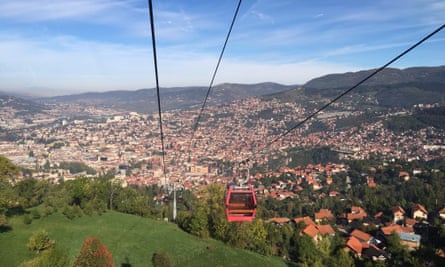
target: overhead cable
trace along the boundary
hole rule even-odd
[[[283,133],[271,141],[267,144],[265,146],[262,150],[263,151],[270,146],[289,134],[290,133],[310,120],[322,111],[349,93],[368,80],[386,68],[393,63],[401,58],[426,41],[445,28],[445,23],[417,42],[407,49],[402,52],[382,66],[374,71],[354,85],[330,101],[298,123],[294,126],[288,129]]]
[[[242,0],[239,0],[237,7],[233,16],[229,30],[226,36],[224,44],[220,54],[214,71],[211,80],[204,100],[201,107],[200,111],[193,127],[192,133],[189,145],[188,153],[190,153],[194,137],[198,128],[200,120],[201,120],[202,114],[206,106],[207,101],[211,91],[217,73],[228,42],[230,36],[235,22],[238,15]]]
[[[160,136],[161,144],[162,160],[163,174],[165,179],[165,183],[168,193],[167,179],[166,174],[165,155],[164,136],[163,132],[162,115],[161,105],[160,92],[159,81],[158,68],[157,59],[156,42],[155,35],[154,20],[152,0],[148,0],[149,9],[150,17],[151,30],[152,42],[153,53],[154,65],[155,74],[156,88],[157,95],[158,113],[159,120]]]

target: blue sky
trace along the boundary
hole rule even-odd
[[[244,0],[214,83],[256,83],[269,81],[286,84],[301,84],[311,79],[325,74],[346,72],[379,67],[438,27],[445,23],[445,0],[375,0],[371,1],[265,0]],[[0,0],[0,91],[26,91],[35,94],[61,94],[90,91],[131,90],[155,87],[147,1],[125,0]],[[208,86],[238,1],[234,0],[153,0],[159,69],[160,87],[201,85]],[[396,63],[392,67],[431,66],[445,65],[445,31],[442,31]]]

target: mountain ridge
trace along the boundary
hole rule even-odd
[[[322,99],[332,99],[344,92],[372,73],[375,69],[352,72],[329,74],[313,79],[302,85],[286,85],[270,82],[251,84],[225,83],[215,85],[210,92],[207,105],[217,105],[251,97],[260,97],[265,100],[274,98],[282,101],[307,102],[316,101]],[[404,69],[390,68],[385,69],[377,74],[355,89],[351,94],[361,94],[375,98],[378,104],[389,107],[394,106],[409,106],[420,103],[434,103],[438,101],[444,101],[445,81],[445,65],[435,67],[412,67]],[[60,96],[34,98],[33,101],[38,105],[62,103],[68,103],[110,108],[145,113],[152,113],[157,111],[157,96],[155,87],[133,90],[117,90],[102,92],[90,92]],[[208,89],[204,86],[189,86],[187,87],[170,87],[160,88],[161,107],[163,111],[179,110],[201,107]],[[21,110],[26,111],[26,106],[19,104]],[[6,98],[8,94],[3,91],[1,96]],[[31,100],[28,97],[22,99]]]

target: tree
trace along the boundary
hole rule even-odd
[[[195,212],[194,211],[191,220],[190,218],[190,223],[188,227],[190,229],[190,233],[197,236],[201,237],[206,238],[209,236],[208,225],[208,209],[209,208],[204,205],[199,205],[201,206],[198,206]]]
[[[207,205],[210,209],[208,218],[210,235],[216,239],[223,241],[227,241],[227,232],[229,231],[230,225],[226,218],[223,204],[224,202],[224,188],[216,184],[212,184],[207,187]]]
[[[39,253],[43,251],[54,247],[55,243],[55,241],[50,239],[46,230],[39,230],[34,232],[33,232],[32,236],[29,239],[27,246],[29,250]]]
[[[416,261],[407,249],[407,248],[402,245],[401,242],[399,235],[397,233],[393,232],[387,239],[387,250],[390,255],[391,255],[388,261],[388,265],[391,266],[415,266]]]
[[[245,240],[246,244],[246,248],[260,253],[265,254],[267,246],[267,232],[263,222],[261,219],[257,219],[249,223],[244,223],[244,225],[248,227],[244,228],[244,232],[242,236]]]
[[[0,155],[0,229],[8,229],[8,221],[6,216],[6,212],[14,205],[11,203],[15,203],[17,197],[9,181],[10,178],[18,174],[19,168],[13,164],[10,160],[5,157]]]
[[[115,266],[113,262],[112,255],[108,250],[107,247],[96,238],[88,237],[84,242],[80,250],[79,254],[76,258],[74,265],[74,267],[86,267],[84,266],[93,267],[113,267]]]
[[[315,245],[313,240],[307,235],[303,235],[301,236],[295,236],[294,239],[295,248],[295,252],[292,256],[299,262],[301,262],[306,264],[309,266],[313,266],[318,265],[320,264],[322,259],[321,260],[320,254]]]
[[[323,237],[317,242],[316,246],[319,251],[320,253],[321,251],[322,256],[327,257],[329,257],[331,250],[331,241],[329,237]]]
[[[31,260],[27,261],[24,262],[19,265],[19,267],[62,267],[69,266],[70,264],[69,256],[68,255],[64,250],[55,248],[51,248],[42,252],[39,256]]]
[[[335,254],[330,257],[327,261],[327,266],[332,266],[332,267],[336,266],[347,267],[353,267],[354,265],[354,260],[346,251],[342,249],[338,249]]]
[[[20,169],[15,165],[7,158],[3,156],[0,155],[0,177],[8,177],[11,175],[16,175],[19,173]]]

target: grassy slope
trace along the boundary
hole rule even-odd
[[[178,266],[287,266],[284,262],[277,258],[265,257],[258,254],[238,249],[234,249],[214,240],[203,240],[188,234],[179,229],[176,225],[113,212],[108,212],[101,216],[95,215],[91,217],[85,216],[70,221],[61,214],[54,214],[46,218],[34,220],[31,225],[24,225],[22,216],[13,217],[10,221],[14,230],[0,234],[0,266],[15,266],[27,259],[32,259],[35,255],[27,250],[26,245],[33,231],[44,228],[49,234],[50,238],[56,240],[56,246],[64,249],[73,261],[86,237],[97,237],[105,244],[112,254],[116,266],[129,266],[133,267],[144,266],[152,266],[151,259],[153,253],[164,251],[168,253]]]

